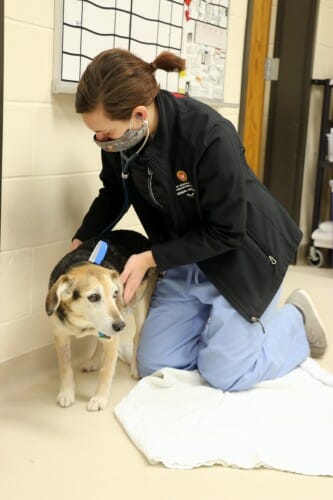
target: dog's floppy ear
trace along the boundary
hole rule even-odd
[[[115,285],[117,286],[118,290],[118,294],[115,301],[116,301],[117,308],[120,309],[124,307],[123,296],[123,286],[119,278],[119,274],[117,271],[113,270],[110,271],[111,278]]]
[[[61,297],[66,291],[68,293],[71,288],[72,282],[68,275],[61,275],[58,279],[51,287],[46,298],[46,311],[49,316],[53,314],[57,309],[60,303]]]

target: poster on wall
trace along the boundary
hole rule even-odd
[[[190,96],[223,102],[223,90],[225,59],[227,48],[228,8],[229,0],[100,0],[56,0],[55,11],[54,69],[52,92],[70,93],[75,92],[76,86],[82,74],[89,63],[97,54],[104,50],[115,47],[129,50],[150,63],[161,52],[167,50],[186,58],[186,71],[182,73],[167,73],[158,69],[156,77],[162,88],[172,91],[187,92]]]

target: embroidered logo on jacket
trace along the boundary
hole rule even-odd
[[[179,181],[180,180],[182,182],[186,182],[188,179],[186,172],[182,170],[180,170],[176,172],[176,175]]]
[[[192,185],[188,180],[188,176],[186,172],[182,170],[180,170],[176,172],[176,176],[179,181],[181,181],[181,183],[176,185],[176,190],[177,196],[180,196],[185,195],[186,197],[191,198],[195,197],[195,191]]]

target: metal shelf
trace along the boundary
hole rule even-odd
[[[320,212],[323,189],[324,170],[333,167],[333,162],[327,160],[327,140],[326,136],[332,126],[332,117],[330,117],[331,101],[331,91],[333,87],[333,79],[327,79],[323,80],[319,79],[313,79],[311,84],[323,87],[323,98],[321,118],[321,124],[319,142],[319,146],[316,177],[314,199],[311,234],[318,228],[320,221]],[[321,251],[315,246],[315,242],[312,238],[309,252],[308,259],[311,264],[320,267],[324,264],[324,257]]]

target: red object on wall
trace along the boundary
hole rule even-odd
[[[184,0],[185,5],[189,8],[185,9],[185,17],[188,22],[191,18],[190,15],[190,11],[189,7],[192,0]]]

